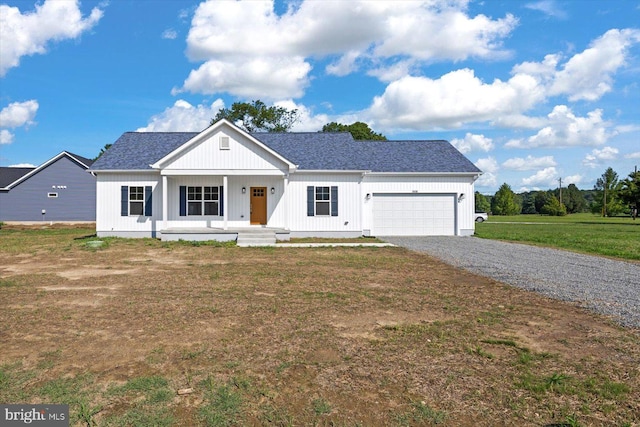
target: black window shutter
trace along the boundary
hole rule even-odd
[[[128,216],[128,186],[121,186],[121,216]]]
[[[222,216],[224,215],[224,188],[225,187],[221,186],[219,188],[219,215]]]
[[[179,189],[180,197],[179,195],[180,201],[180,206],[179,215],[182,216],[186,216],[186,208],[187,202],[186,204],[187,195],[187,191],[186,186],[180,186]]]
[[[144,192],[145,202],[145,210],[144,214],[149,217],[152,216],[152,187],[150,186],[145,186]]]
[[[338,187],[336,186],[332,186],[330,191],[331,197],[331,216],[338,216]]]
[[[314,216],[314,197],[315,199],[314,191],[314,187],[312,186],[307,186],[307,216]]]

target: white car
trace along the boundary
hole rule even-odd
[[[488,214],[485,212],[475,212],[475,221],[480,223],[485,221],[488,220]]]

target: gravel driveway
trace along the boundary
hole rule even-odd
[[[505,283],[543,294],[556,299],[575,302],[599,313],[612,316],[622,325],[640,328],[640,265],[594,256],[578,254],[572,252],[470,237],[381,237],[386,241],[413,250],[427,253],[448,263]]]

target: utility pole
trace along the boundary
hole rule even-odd
[[[562,179],[560,176],[559,181],[559,200],[561,206],[562,204]]]

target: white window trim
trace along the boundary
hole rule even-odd
[[[128,191],[128,215],[131,216],[144,216],[145,208],[145,197],[144,186],[129,186]],[[133,200],[131,199],[132,191],[133,188],[141,188],[142,190],[142,200]],[[132,211],[131,206],[132,203],[140,203],[142,206],[142,212],[139,214],[132,214],[131,211]]]
[[[331,216],[331,186],[314,186],[314,216],[321,216],[319,217]],[[328,189],[328,199],[318,199],[317,196],[318,195],[317,190],[319,188],[325,189],[324,188]],[[317,209],[318,203],[326,203],[328,206],[328,212],[325,214],[319,214]]]
[[[220,217],[220,193],[219,186],[211,185],[206,186],[187,186],[186,191],[187,191],[186,210],[186,216],[197,217]],[[212,188],[216,188],[218,191],[216,200],[204,200],[205,190],[206,187]],[[206,203],[217,203],[217,213],[213,215],[209,214],[205,214],[205,207]],[[201,199],[197,200],[189,200],[190,188],[200,188]],[[200,202],[200,214],[189,214],[189,203],[195,203]]]

